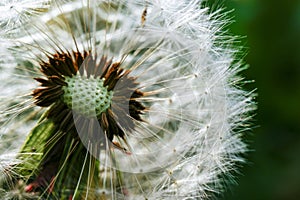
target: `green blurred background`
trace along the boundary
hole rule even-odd
[[[249,91],[257,87],[258,99],[257,97],[258,107],[257,114],[255,117],[255,123],[259,126],[253,130],[253,134],[246,137],[250,142],[250,147],[253,151],[248,154],[248,164],[241,169],[241,175],[238,176],[238,185],[233,187],[220,199],[229,200],[300,200],[300,0],[224,0],[220,3],[225,4],[227,10],[235,10],[231,13],[234,18],[235,22],[229,27],[232,33],[244,36],[241,43],[248,47],[248,53],[245,58],[246,62],[250,64],[250,68],[244,72],[244,76],[249,80],[254,79],[255,83],[246,86]],[[216,5],[220,0],[208,2]]]

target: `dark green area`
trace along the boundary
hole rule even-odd
[[[250,142],[250,148],[254,151],[249,153],[248,158],[248,165],[242,168],[241,173],[238,177],[238,185],[233,187],[226,193],[224,198],[218,198],[225,200],[300,200],[300,0],[288,0],[284,1],[276,0],[223,0],[227,10],[235,9],[232,13],[234,17],[235,22],[229,27],[232,33],[247,37],[241,41],[248,47],[248,53],[245,58],[246,62],[250,64],[250,68],[244,72],[244,76],[249,80],[253,79],[256,83],[247,85],[248,90],[258,88],[258,109],[255,118],[255,122],[258,126],[248,138]],[[221,1],[208,1],[213,4]]]

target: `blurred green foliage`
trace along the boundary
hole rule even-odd
[[[255,83],[246,85],[249,91],[257,87],[258,99],[257,97],[258,109],[255,118],[255,124],[259,126],[253,130],[253,134],[247,137],[252,151],[248,155],[248,164],[241,169],[241,175],[238,176],[238,185],[233,187],[220,199],[229,200],[300,200],[300,0],[294,0],[279,1],[273,0],[223,0],[222,4],[225,4],[227,10],[233,10],[234,22],[229,28],[232,33],[247,37],[242,38],[242,42],[247,48],[248,53],[244,60],[251,66],[248,70],[244,72],[244,76],[249,80],[255,80]],[[220,0],[208,1],[213,4],[220,3]]]

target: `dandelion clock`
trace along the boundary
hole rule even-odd
[[[209,199],[224,189],[224,181],[231,179],[237,165],[244,162],[243,154],[247,149],[241,138],[248,129],[250,113],[255,107],[252,94],[241,90],[241,78],[237,75],[244,67],[238,59],[239,49],[233,48],[235,39],[222,32],[228,21],[219,11],[211,12],[201,0],[109,1],[100,0],[62,1],[48,1],[31,4],[25,0],[13,2],[20,8],[28,4],[27,9],[35,12],[19,12],[1,17],[1,40],[3,44],[1,48],[1,94],[0,193],[3,199],[57,199],[64,200],[149,199]],[[11,23],[17,16],[19,23]]]

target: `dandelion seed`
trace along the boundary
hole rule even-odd
[[[16,116],[32,116],[21,122],[29,125],[28,120],[37,122],[30,132],[17,157],[20,162],[8,166],[13,167],[16,175],[12,177],[12,187],[2,186],[4,194],[9,194],[16,189],[30,198],[53,199],[205,199],[222,189],[220,177],[224,175],[229,177],[237,162],[244,162],[241,156],[246,150],[246,146],[240,139],[249,118],[249,112],[254,109],[251,93],[244,92],[238,86],[237,74],[241,68],[241,64],[235,60],[236,50],[231,47],[232,37],[222,34],[222,26],[228,21],[220,19],[218,12],[210,13],[207,8],[203,8],[200,0],[184,1],[90,1],[57,1],[39,18],[22,25],[16,30],[26,35],[17,34],[6,40],[12,50],[14,64],[25,82],[32,86],[21,98],[0,114],[10,121],[2,125],[4,135],[12,131],[9,127],[17,122]]]

